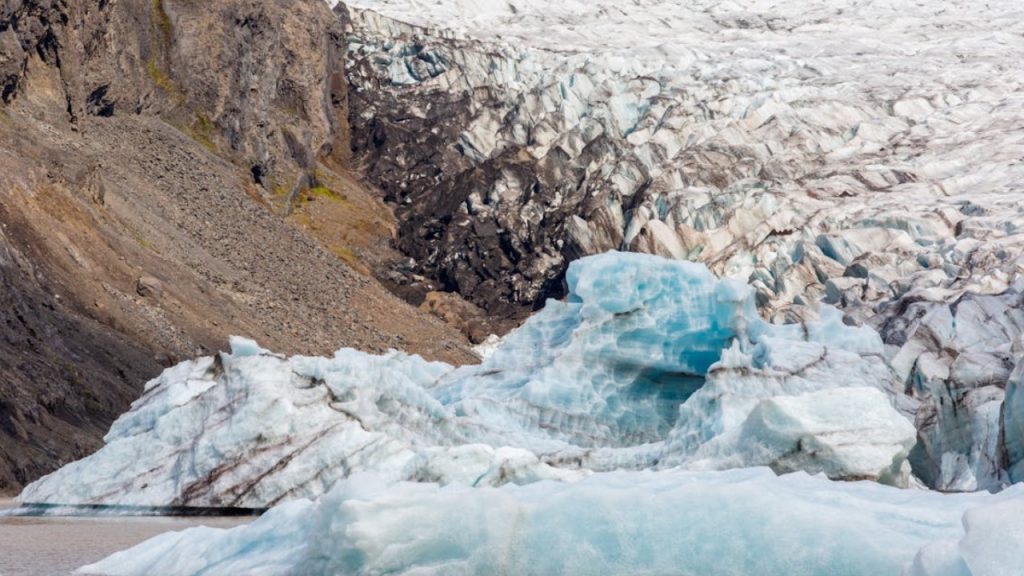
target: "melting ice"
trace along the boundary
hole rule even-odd
[[[106,574],[366,573],[618,573],[628,567],[633,571],[715,574],[745,573],[756,563],[759,574],[894,574],[914,560],[913,576],[986,573],[953,571],[996,556],[956,542],[976,541],[970,530],[1024,530],[1019,516],[967,514],[967,534],[960,522],[966,511],[996,503],[1020,504],[1021,491],[952,497],[879,485],[828,481],[870,479],[901,487],[915,483],[907,459],[916,439],[912,410],[883,358],[882,342],[873,330],[845,325],[839,313],[825,307],[818,322],[784,326],[766,324],[756,314],[753,291],[743,283],[717,279],[701,265],[636,254],[610,253],[578,260],[568,269],[566,301],[553,301],[503,340],[481,365],[457,368],[395,351],[380,356],[342,349],[331,358],[282,357],[236,337],[231,352],[179,364],[148,384],[142,397],[114,424],[101,450],[28,486],[19,499],[28,503],[273,508],[261,521],[232,532],[201,530],[164,536],[89,568]],[[1007,430],[1019,425],[1019,393],[1012,389]],[[1007,448],[1019,449],[1020,441],[1007,439]]]
[[[458,481],[476,485],[577,477],[593,471],[686,466],[707,469],[768,465],[780,471],[805,470],[838,478],[879,478],[892,483],[906,483],[905,458],[915,439],[914,427],[894,405],[891,378],[881,356],[881,341],[872,330],[845,326],[837,313],[826,313],[820,324],[774,327],[756,317],[752,290],[739,282],[717,279],[701,265],[644,255],[611,253],[580,260],[568,270],[569,298],[553,302],[512,333],[482,365],[457,368],[397,352],[378,356],[340,349],[333,358],[281,357],[243,339],[232,339],[232,353],[185,362],[164,372],[113,426],[100,451],[28,486],[21,501],[54,504],[267,507],[289,499],[320,496],[338,480],[364,470],[396,480]]]

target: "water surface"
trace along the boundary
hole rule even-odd
[[[252,517],[6,517],[0,516],[0,576],[66,576],[81,566],[95,562],[112,553],[126,548],[162,533],[200,525],[219,527],[230,527],[252,521]],[[12,500],[0,498],[0,511],[17,507]]]

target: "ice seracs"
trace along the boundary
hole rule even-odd
[[[910,6],[883,1],[810,0],[799,4],[648,0],[624,6],[618,1],[442,0],[425,6],[410,0],[349,0],[349,62],[355,152],[369,167],[367,174],[399,207],[400,243],[425,272],[448,278],[463,294],[490,309],[537,302],[560,287],[559,276],[573,258],[615,248],[703,262],[715,273],[751,284],[762,315],[781,321],[812,319],[821,300],[879,331],[912,409],[921,440],[911,459],[928,486],[944,490],[996,489],[1005,484],[998,421],[1007,376],[1019,361],[1007,348],[1023,331],[1024,211],[1024,147],[1017,128],[1024,123],[1019,75],[1003,73],[1024,57],[1017,2],[927,1]]]
[[[287,500],[320,496],[339,480],[361,471],[392,480],[420,480],[481,485],[578,478],[593,471],[632,468],[773,466],[777,471],[806,470],[839,479],[868,478],[896,482],[915,432],[896,401],[896,384],[881,357],[881,341],[871,329],[846,326],[837,312],[824,310],[821,322],[787,326],[769,325],[756,315],[753,289],[732,280],[718,280],[702,265],[637,254],[609,253],[576,261],[568,272],[569,297],[551,303],[505,339],[481,365],[457,368],[397,352],[377,356],[343,349],[330,358],[280,357],[240,337],[232,340],[232,352],[180,364],[147,385],[145,393],[113,426],[101,450],[28,486],[19,498],[27,503],[262,508]]]
[[[1002,416],[1003,430],[1009,477],[1012,482],[1024,482],[1024,362],[1020,362],[1009,379]],[[1024,345],[1024,339],[1016,343],[1017,349]]]
[[[947,303],[913,296],[891,306],[899,309],[882,328],[882,333],[891,344],[888,351],[891,365],[906,386],[909,395],[921,403],[915,418],[921,439],[911,458],[918,475],[929,485],[944,490],[996,489],[1007,482],[1003,459],[1001,410],[1011,374],[1024,360],[1024,301],[1021,290],[1024,284],[1019,281],[1001,295],[957,294]],[[1015,442],[1012,434],[1005,439]]]
[[[368,164],[368,176],[399,204],[403,246],[428,272],[442,273],[479,304],[535,303],[551,290],[551,283],[575,257],[619,248],[703,261],[716,273],[752,281],[767,308],[784,316],[823,296],[852,313],[873,317],[874,306],[912,293],[943,300],[960,291],[999,295],[1012,285],[1022,262],[1022,145],[1015,130],[1024,118],[1017,76],[999,73],[1024,57],[1024,48],[1013,40],[1022,28],[1015,2],[926,1],[907,6],[872,0],[852,6],[841,0],[811,0],[798,6],[739,0],[734,2],[647,0],[625,6],[614,0],[547,2],[528,0],[348,0],[348,76],[352,88],[354,152]]]

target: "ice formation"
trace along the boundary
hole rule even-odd
[[[915,415],[921,439],[911,457],[915,471],[928,485],[947,490],[996,489],[1008,481],[1002,454],[1002,408],[1013,368],[1024,369],[1024,301],[1019,286],[1001,295],[964,294],[948,305],[910,298],[902,313],[884,327],[889,339],[901,343],[900,348],[892,347],[891,363],[899,378],[907,383],[912,397],[921,403]],[[1005,427],[1007,441],[1013,443],[1020,433]]]
[[[26,503],[264,508],[286,500],[323,495],[337,480],[365,470],[391,480],[423,480],[485,485],[577,478],[593,471],[681,466],[706,469],[767,465],[779,471],[805,470],[835,478],[875,478],[896,484],[908,481],[903,464],[916,433],[896,401],[895,383],[881,357],[882,343],[871,329],[846,326],[837,312],[825,310],[821,322],[787,326],[767,325],[755,312],[753,290],[737,281],[718,280],[702,265],[637,254],[607,253],[575,262],[568,273],[569,298],[549,304],[506,338],[481,365],[457,368],[396,352],[380,356],[342,349],[332,358],[280,357],[244,339],[232,339],[232,352],[179,364],[148,384],[144,395],[114,424],[100,451],[29,485],[19,498]]]
[[[1018,497],[968,510],[963,518],[964,532],[959,538],[933,542],[922,549],[915,559],[911,568],[905,572],[906,576],[1009,576],[1021,573],[1021,552],[1024,548],[1024,498]]]
[[[905,457],[915,441],[914,427],[891,405],[898,396],[892,376],[882,357],[881,341],[870,329],[846,327],[837,311],[825,310],[821,323],[785,326],[759,325],[763,333],[753,330],[751,352],[744,353],[737,342],[711,371],[706,384],[681,406],[678,423],[666,442],[665,463],[687,463],[692,467],[729,467],[753,464],[770,465],[778,471],[826,472],[832,478],[873,478],[881,476],[897,483]]]
[[[357,149],[372,162],[369,175],[399,200],[415,199],[409,224],[444,230],[445,250],[426,244],[420,249],[437,267],[465,281],[464,292],[501,290],[483,279],[497,260],[486,249],[510,256],[501,266],[516,297],[528,300],[574,255],[626,249],[705,261],[717,273],[753,280],[760,297],[779,312],[826,297],[858,314],[873,315],[872,305],[913,293],[942,302],[964,291],[997,295],[1012,286],[1021,262],[1022,146],[1016,128],[1024,119],[1018,75],[997,72],[1024,57],[1017,1],[925,1],[907,5],[883,1],[810,0],[797,6],[740,0],[734,2],[643,0],[625,7],[615,0],[548,2],[537,0],[349,0],[349,66]],[[434,198],[465,199],[446,212],[427,204]],[[501,234],[480,234],[491,226]]]
[[[1024,482],[1024,362],[1018,364],[1011,378],[1006,391],[1006,397],[1003,412],[1004,438],[1010,481],[1015,482]]]
[[[812,0],[796,3],[645,0],[570,0],[554,3],[537,0],[348,0],[348,71],[355,153],[368,167],[367,176],[398,205],[402,247],[428,273],[441,274],[481,306],[539,301],[572,258],[615,248],[703,262],[718,276],[737,278],[753,286],[763,312],[786,321],[811,318],[820,299],[878,330],[914,409],[922,441],[911,458],[927,485],[942,490],[994,489],[1007,481],[999,451],[999,415],[1007,376],[1022,357],[1008,348],[1024,331],[1024,163],[1022,76],[1009,72],[1024,58],[1023,25],[1017,0],[967,1]]]
[[[906,491],[871,483],[838,483],[800,473],[778,477],[766,468],[698,473],[680,470],[600,473],[572,483],[543,481],[524,486],[478,487],[424,483],[390,483],[372,475],[358,475],[344,481],[318,502],[300,500],[277,507],[252,524],[228,531],[205,528],[169,533],[82,569],[82,573],[114,576],[203,574],[207,576],[246,574],[446,575],[461,574],[672,574],[790,576],[833,576],[898,575],[906,568],[908,576],[1011,576],[1018,574],[1021,537],[1024,532],[1024,493],[1019,486],[994,496],[987,493],[949,496],[927,491]],[[939,570],[955,563],[960,571]]]

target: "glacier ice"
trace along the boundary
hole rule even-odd
[[[571,267],[567,275],[569,295],[565,302],[551,301],[518,330],[506,336],[494,353],[478,367],[469,367],[443,376],[431,393],[458,414],[507,429],[518,427],[583,447],[632,445],[660,440],[675,423],[679,405],[703,383],[703,376],[748,322],[757,321],[751,294],[742,283],[717,280],[704,266],[686,262],[672,262],[653,256],[610,253],[589,258]]]
[[[368,166],[367,176],[399,204],[415,200],[400,212],[409,250],[428,269],[456,278],[462,291],[488,303],[493,293],[531,303],[574,257],[619,248],[703,261],[718,274],[751,280],[767,308],[787,315],[824,296],[858,317],[874,317],[874,306],[912,293],[943,301],[965,291],[999,295],[1012,285],[1022,265],[1024,170],[1016,161],[1024,152],[1016,130],[1024,119],[1017,75],[996,72],[1024,58],[1024,48],[1015,39],[1023,29],[1016,1],[927,0],[908,5],[883,1],[810,0],[794,5],[745,0],[643,1],[624,7],[616,0],[570,0],[556,4],[535,0],[346,0],[349,41],[347,72],[353,91],[353,144]],[[437,243],[412,238],[424,223],[437,232]],[[491,226],[504,232],[493,236],[465,232]]]
[[[920,403],[916,418],[920,441],[910,457],[916,474],[930,486],[944,490],[996,489],[1008,481],[1002,455],[1003,449],[1001,411],[1011,372],[1024,358],[1024,300],[1019,286],[1001,295],[962,294],[949,304],[912,297],[898,306],[903,310],[882,328],[888,339],[901,345],[890,347],[890,363],[914,399]],[[1005,438],[1012,443],[1015,435],[1011,434]]]
[[[577,478],[593,471],[681,466],[710,469],[768,464],[778,471],[805,470],[838,478],[875,478],[898,484],[908,481],[902,464],[916,434],[897,398],[878,335],[868,328],[846,326],[837,312],[823,309],[821,321],[783,327],[766,323],[756,315],[753,290],[737,281],[717,279],[702,265],[637,254],[608,253],[575,261],[568,274],[569,298],[550,303],[507,337],[481,365],[457,368],[396,352],[378,356],[342,349],[331,358],[281,357],[240,338],[231,339],[232,352],[175,365],[147,385],[144,395],[112,427],[101,450],[26,487],[19,499],[26,503],[264,508],[289,499],[318,497],[340,479],[365,470],[391,480],[419,480],[487,485]]]
[[[895,383],[882,357],[882,343],[871,329],[845,326],[837,311],[824,309],[821,322],[787,326],[761,325],[751,331],[749,352],[744,352],[737,342],[710,371],[706,384],[681,406],[678,423],[666,441],[665,463],[717,468],[755,464],[771,466],[779,471],[801,470],[826,473],[833,478],[884,478],[892,482],[901,482],[903,463],[916,438],[915,429],[892,404],[898,396]]]
[[[1024,362],[1019,362],[1010,378],[1006,391],[1006,396],[1002,416],[1004,428],[1004,439],[1010,480],[1014,482],[1024,482]]]
[[[764,468],[717,472],[673,470],[598,473],[575,482],[539,482],[524,486],[478,487],[424,483],[390,483],[374,475],[357,475],[343,481],[317,502],[298,500],[273,509],[250,525],[228,530],[198,528],[163,535],[82,569],[80,573],[125,576],[159,573],[168,575],[389,574],[670,574],[792,576],[898,575],[906,568],[908,576],[1013,576],[1020,567],[1018,546],[1024,530],[1022,486],[994,495],[985,493],[950,496],[933,492],[901,490],[872,483],[838,483],[800,473],[778,476]],[[921,571],[937,564],[930,559],[960,554],[971,571],[951,572]]]
[[[1021,553],[1024,548],[1024,499],[1016,498],[997,503],[991,503],[968,510],[963,517],[964,533],[957,539],[941,540],[931,543],[920,550],[906,576],[1009,576],[1020,573],[1022,568]]]
[[[999,415],[1007,375],[1021,359],[1007,348],[1024,330],[1024,164],[1019,128],[1024,122],[1019,75],[1002,73],[1024,58],[1023,25],[1016,0],[916,2],[817,0],[794,3],[645,0],[625,5],[619,1],[453,0],[348,0],[348,74],[353,105],[353,142],[370,178],[399,206],[400,244],[427,273],[441,274],[479,304],[537,303],[551,289],[570,260],[616,248],[704,262],[716,275],[740,279],[754,288],[760,309],[775,320],[809,320],[822,299],[881,332],[922,440],[910,459],[916,474],[933,489],[949,490],[995,489],[1005,484]],[[931,331],[949,320],[950,333]],[[423,242],[423,226],[438,240]]]

